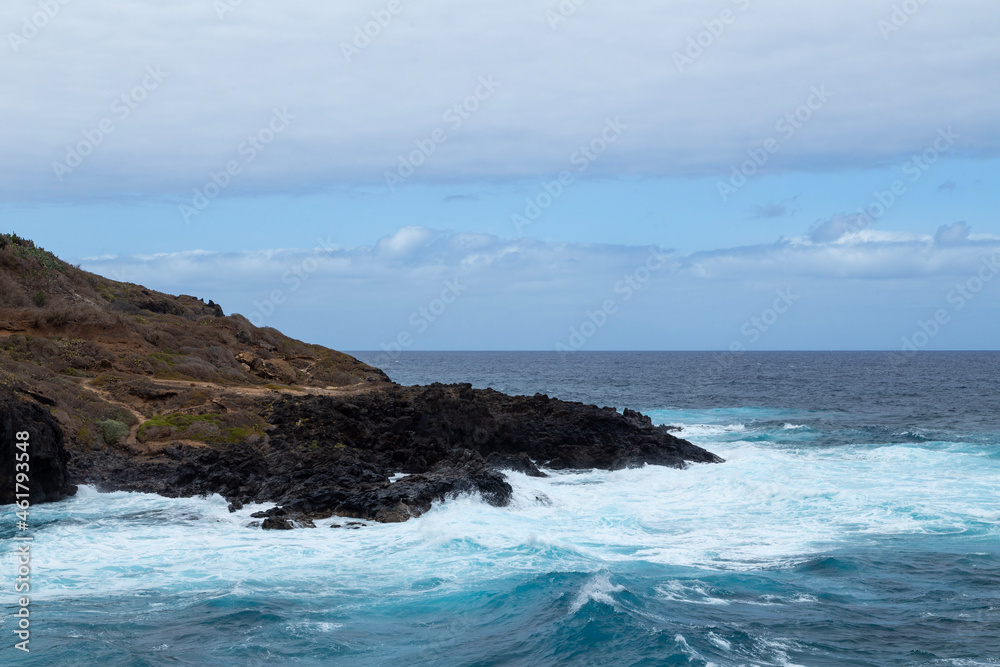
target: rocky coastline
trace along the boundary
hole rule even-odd
[[[292,528],[332,515],[382,522],[399,522],[426,512],[435,501],[472,493],[499,507],[509,503],[512,491],[504,470],[543,476],[543,470],[616,469],[650,464],[676,467],[722,460],[656,425],[639,412],[567,402],[541,395],[511,396],[465,384],[404,387],[394,383],[380,370],[336,350],[296,340],[272,328],[256,327],[241,315],[225,315],[218,304],[191,296],[175,296],[97,276],[66,263],[22,237],[0,233],[0,505],[15,502],[16,432],[30,433],[30,503],[56,502],[73,494],[80,483],[106,491],[138,491],[173,497],[220,494],[236,509],[251,502],[272,505],[257,516],[263,528]]]
[[[498,507],[508,504],[512,491],[503,470],[541,476],[543,469],[618,469],[648,464],[683,467],[689,463],[715,463],[721,459],[657,426],[640,413],[562,401],[544,396],[508,396],[489,389],[477,390],[467,384],[449,385],[411,386],[390,385],[351,395],[287,397],[274,404],[267,417],[267,444],[240,444],[210,449],[182,444],[165,449],[157,459],[128,456],[118,452],[96,452],[74,462],[75,479],[103,490],[143,491],[174,497],[221,493],[235,510],[247,503],[274,503],[274,508],[258,514],[264,528],[289,528],[333,515],[383,522],[403,521],[427,511],[433,502],[461,494],[476,494]]]

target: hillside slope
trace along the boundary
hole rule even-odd
[[[304,390],[332,390],[389,382],[384,373],[345,354],[293,339],[272,328],[257,328],[241,315],[225,316],[218,305],[189,296],[173,296],[131,284],[113,281],[69,265],[30,241],[13,235],[0,234],[0,383],[50,407],[66,433],[69,448],[99,448],[115,443],[113,420],[134,428],[143,415],[153,416],[161,406],[193,415],[219,398],[218,394],[256,395]]]
[[[650,464],[684,467],[685,462],[720,462],[718,457],[657,427],[637,413],[536,397],[512,397],[467,385],[399,387],[380,370],[334,350],[294,340],[271,328],[257,328],[240,315],[225,316],[218,305],[189,296],[174,296],[90,274],[15,236],[0,236],[0,435],[27,429],[33,434],[32,502],[54,501],[73,493],[75,484],[93,484],[104,490],[148,491],[170,496],[220,493],[234,504],[271,502],[279,505],[265,516],[264,528],[283,528],[333,514],[396,522],[426,511],[433,501],[458,493],[477,493],[497,505],[507,504],[512,490],[499,470],[510,468],[541,475],[535,464],[551,468],[614,468]],[[0,446],[4,461],[14,461],[13,439],[5,436]],[[0,484],[0,503],[12,502],[9,485]]]

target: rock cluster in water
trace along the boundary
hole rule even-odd
[[[274,503],[275,507],[259,514],[265,528],[290,528],[296,520],[308,526],[312,519],[335,515],[384,522],[399,522],[427,511],[434,501],[461,494],[476,494],[496,506],[507,505],[513,491],[500,470],[513,470],[536,476],[545,474],[538,469],[618,469],[646,464],[682,467],[688,462],[721,462],[718,457],[654,425],[640,413],[558,400],[543,396],[510,396],[491,390],[475,390],[468,384],[409,387],[392,385],[346,396],[311,396],[287,398],[275,403],[268,417],[268,443],[211,448],[180,446],[165,450],[163,460],[151,461],[106,452],[89,458],[83,480],[108,489],[123,489],[179,496],[220,493],[237,509],[246,503]]]

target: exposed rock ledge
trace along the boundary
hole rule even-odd
[[[103,490],[145,491],[175,497],[219,493],[237,508],[248,502],[275,503],[275,508],[258,515],[266,528],[291,528],[293,519],[309,526],[312,519],[336,515],[383,522],[399,522],[427,511],[433,501],[465,493],[476,493],[495,506],[507,505],[513,490],[499,470],[516,470],[532,475],[543,475],[538,469],[618,469],[649,464],[684,468],[686,462],[715,463],[721,458],[669,433],[667,427],[657,427],[638,412],[561,401],[543,395],[511,397],[491,390],[473,390],[470,385],[432,385],[423,387],[386,386],[350,395],[289,397],[276,402],[267,414],[269,442],[210,448],[177,445],[155,459],[131,457],[115,451],[89,452],[74,462],[81,483],[93,483]],[[400,471],[409,475],[393,482],[389,478]]]
[[[0,386],[0,505],[15,503],[18,493],[24,493],[24,489],[16,487],[18,472],[25,472],[27,476],[24,485],[28,490],[30,505],[57,501],[76,492],[76,487],[69,483],[67,468],[68,454],[64,447],[63,433],[58,423],[48,411],[35,402],[19,396],[8,388]],[[16,435],[19,431],[29,433],[28,444],[23,451],[16,448]],[[27,466],[15,468],[19,461]]]

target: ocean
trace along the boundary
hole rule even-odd
[[[679,435],[727,459],[723,465],[552,473],[547,479],[509,473],[515,501],[500,509],[472,497],[455,498],[406,523],[330,529],[334,519],[317,522],[317,529],[269,531],[247,528],[254,505],[230,514],[221,497],[178,499],[127,493],[100,494],[86,486],[70,501],[32,508],[32,653],[14,650],[13,506],[2,508],[0,665],[615,665],[837,665],[1000,665],[1000,353],[921,353],[908,357],[883,353],[403,353],[392,359],[375,352],[355,355],[378,364],[399,383],[462,382],[516,394],[546,393],[559,398],[641,410],[658,423],[682,427]]]

